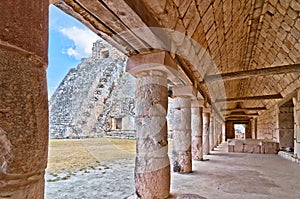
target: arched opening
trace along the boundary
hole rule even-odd
[[[244,139],[246,138],[245,134],[246,136],[246,124],[234,124],[235,139]]]
[[[54,6],[50,6],[49,51],[48,83],[49,97],[49,134],[50,138],[49,147],[48,167],[46,171],[45,197],[49,199],[54,198],[69,198],[80,197],[85,198],[106,197],[111,198],[129,196],[134,192],[134,183],[133,179],[135,148],[135,139],[115,139],[119,138],[134,138],[133,119],[134,97],[134,78],[124,72],[126,57],[102,40],[79,22]]]

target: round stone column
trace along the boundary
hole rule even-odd
[[[173,159],[173,171],[180,173],[188,173],[192,172],[192,168],[191,145],[191,97],[175,97],[173,101],[173,109],[174,107],[172,124],[173,128],[173,153],[172,151]]]
[[[23,199],[40,199],[44,198],[44,174],[47,163],[48,145],[48,99],[46,78],[48,39],[48,16],[49,0],[31,1],[25,1],[17,0],[15,1],[0,1],[1,16],[0,25],[0,58],[0,198]]]
[[[219,136],[219,122],[217,118],[215,118],[215,123],[214,121],[215,126],[214,139],[214,147],[217,147],[218,146],[219,138],[218,140]]]
[[[210,113],[208,112],[203,112],[203,153],[204,155],[208,155],[210,150],[208,149],[210,148],[209,145],[209,134],[210,118]]]
[[[158,71],[145,71],[137,74],[137,86],[135,95],[136,129],[136,153],[135,178],[136,192],[139,197],[147,199],[154,198],[168,198],[170,191],[170,162],[168,156],[168,146],[167,123],[166,117],[168,104],[167,76],[162,72]]]
[[[202,142],[203,124],[203,107],[195,106],[195,108],[192,104],[191,113],[191,118],[192,142],[192,159],[198,161],[204,160],[203,159],[203,149]]]
[[[210,120],[209,135],[209,147],[210,145],[209,151],[213,151],[214,150],[214,146],[215,142],[214,144],[215,132],[215,126],[214,122],[215,122],[213,113],[213,109],[210,115]]]

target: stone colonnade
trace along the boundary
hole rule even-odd
[[[0,31],[0,134],[0,198],[14,198],[37,199],[44,198],[44,174],[47,163],[48,145],[48,101],[46,77],[48,42],[48,11],[49,1],[45,0],[37,1],[0,1],[1,10]]]
[[[168,129],[166,117],[168,106],[168,98],[167,79],[171,77],[176,69],[176,65],[166,52],[156,52],[151,54],[131,56],[127,63],[126,70],[133,75],[137,77],[136,104],[136,144],[137,150],[135,170],[135,176],[136,192],[139,197],[146,198],[167,198],[170,191],[170,162],[168,156],[168,146],[167,133]],[[219,121],[215,121],[215,128],[210,127],[212,119],[217,118],[211,113],[209,108],[204,108],[203,100],[197,101],[197,91],[191,86],[173,87],[173,98],[172,123],[173,137],[172,166],[174,172],[184,173],[188,173],[192,172],[192,159],[197,160],[203,160],[203,154],[208,154],[210,150],[210,146],[216,146],[221,140],[222,123]],[[209,143],[209,137],[213,138],[216,142]]]

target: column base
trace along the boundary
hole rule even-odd
[[[136,194],[139,197],[145,199],[151,199],[156,198],[163,199],[168,198],[170,191],[170,165],[155,171],[151,171],[142,173],[135,173]]]
[[[0,198],[11,199],[39,199],[44,198],[44,178],[41,179],[30,184],[22,184],[21,180],[14,180],[19,184],[10,184],[8,187],[8,185],[5,187],[4,188],[0,186]],[[4,181],[3,185],[5,186],[5,183],[9,183],[8,181]],[[0,185],[2,185],[2,183],[0,180]]]

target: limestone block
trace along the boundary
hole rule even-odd
[[[244,152],[244,144],[243,140],[235,140],[234,151],[235,152],[239,152],[240,153]]]
[[[201,160],[203,159],[202,144],[202,136],[201,138],[193,137],[192,144],[192,156],[193,160]]]
[[[166,0],[154,0],[153,2],[152,0],[150,4],[149,2],[149,4],[153,10],[157,13],[161,13],[164,12],[166,4]]]
[[[209,0],[204,1],[202,0],[197,0],[196,3],[199,11],[202,17],[204,15],[206,10],[207,10],[211,3],[211,1]]]
[[[203,24],[204,26],[204,31],[207,32],[214,22],[214,17],[213,10],[212,6],[209,6],[208,10],[205,13],[202,20],[205,21],[205,24]]]
[[[277,154],[279,150],[279,143],[273,142],[264,141],[263,143],[262,141],[262,153],[267,154]]]
[[[174,172],[183,173],[188,173],[192,172],[192,162],[191,147],[190,147],[185,151],[174,151],[173,149],[173,170]]]
[[[192,36],[196,29],[200,21],[200,16],[197,9],[195,4],[193,0],[190,6],[188,11],[183,20],[183,22],[187,28],[187,30],[188,36]]]
[[[176,5],[171,1],[167,1],[165,10],[168,10],[168,12],[164,12],[160,15],[159,16],[160,21],[164,24],[165,28],[174,29],[176,23],[178,21],[173,19],[177,19],[179,14],[177,8],[176,10]]]
[[[300,3],[296,1],[291,1],[290,7],[295,11],[300,11]]]
[[[252,140],[245,140],[244,145],[244,152],[247,153],[261,153],[261,150],[260,141]]]
[[[169,196],[170,188],[170,168],[171,167],[167,166],[157,170],[155,170],[141,173],[137,172],[135,173],[136,187],[136,192],[138,196],[138,197],[150,199],[151,198],[161,198],[163,199],[168,197]]]
[[[178,9],[179,13],[179,16],[182,17],[184,16],[187,11],[187,10],[189,7],[192,1],[193,0],[186,0],[184,1],[180,1],[180,4]]]
[[[228,152],[235,152],[234,149],[234,145],[228,145]]]

